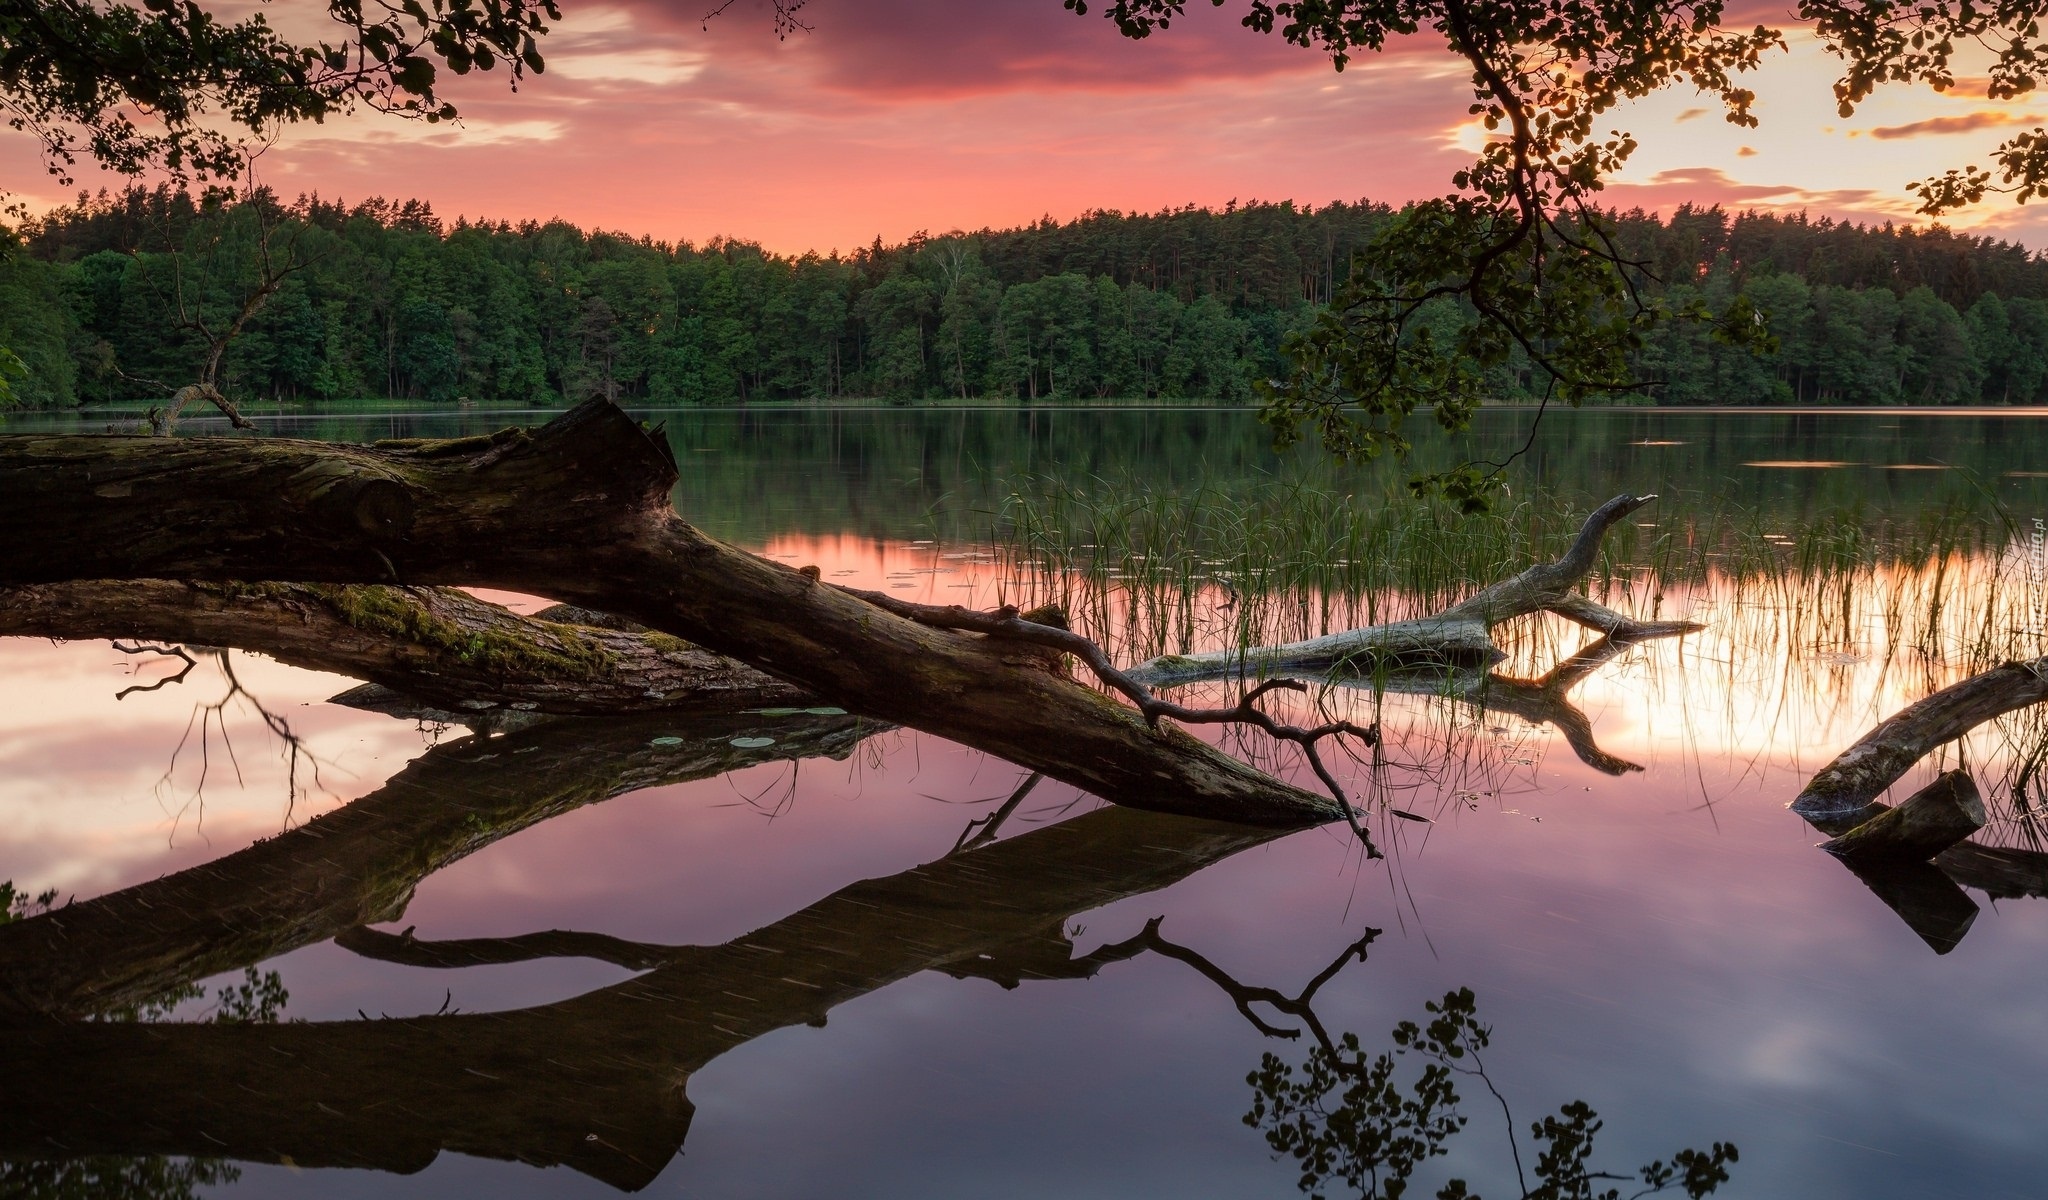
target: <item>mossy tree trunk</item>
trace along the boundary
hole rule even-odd
[[[210,583],[132,580],[27,585],[0,589],[0,634],[72,639],[121,638],[226,646],[262,653],[288,664],[372,682],[426,704],[458,713],[504,709],[562,715],[618,714],[655,711],[711,711],[817,703],[807,690],[665,634],[522,616],[452,588],[266,583]]]
[[[676,468],[668,446],[609,403],[591,401],[544,426],[449,442],[401,442],[362,447],[279,440],[27,435],[0,439],[0,585],[137,578],[486,586],[543,595],[618,614],[747,663],[838,705],[963,743],[1124,805],[1288,826],[1324,822],[1342,815],[1333,801],[1275,780],[1170,725],[1152,726],[1130,709],[1070,679],[1059,657],[1005,640],[940,629],[896,616],[796,570],[729,547],[686,524],[669,504]]]

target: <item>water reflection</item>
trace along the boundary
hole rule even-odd
[[[475,735],[440,745],[420,757],[375,793],[296,829],[195,868],[0,927],[0,1017],[34,1014],[75,1017],[149,1001],[205,976],[259,962],[354,926],[397,917],[424,876],[531,825],[582,806],[660,784],[723,774],[756,762],[812,755],[843,757],[877,726],[851,717],[766,720],[757,716],[683,719],[664,714],[624,720],[561,719],[499,738]]]
[[[1495,671],[1340,681],[1321,700],[1379,718],[1388,733],[1379,798],[1420,816],[1389,874],[1360,874],[1338,844],[1107,811],[1042,825],[1074,796],[924,739],[756,715],[697,725],[513,724],[441,746],[386,781],[421,740],[409,727],[318,705],[331,680],[273,694],[281,668],[238,658],[242,678],[338,769],[328,783],[355,803],[230,855],[240,838],[276,833],[288,771],[252,762],[245,793],[217,776],[204,845],[182,824],[170,849],[147,792],[191,707],[162,691],[113,704],[104,651],[0,645],[18,691],[4,745],[8,878],[108,894],[61,909],[77,940],[31,920],[0,940],[0,1088],[12,1117],[0,1140],[0,1188],[161,1180],[166,1195],[223,1187],[242,1169],[252,1190],[312,1192],[402,1185],[246,1164],[438,1167],[426,1192],[574,1191],[558,1172],[478,1175],[443,1152],[576,1168],[612,1187],[646,1185],[698,1124],[685,1185],[731,1194],[1270,1194],[1288,1189],[1242,1128],[1248,1011],[1270,1031],[1313,1032],[1285,1007],[1341,947],[1343,964],[1308,998],[1334,1046],[1469,982],[1505,1029],[1495,1052],[1531,1105],[1583,1094],[1611,1114],[1628,1163],[1724,1133],[1743,1144],[1742,1195],[2031,1195],[2043,1164],[2033,1128],[2042,906],[1980,903],[2048,895],[2032,782],[2041,727],[2023,714],[1982,730],[1924,770],[1966,762],[1993,800],[1994,825],[1923,869],[1861,882],[1811,847],[1820,835],[1779,810],[1808,772],[1888,711],[2000,657],[2037,653],[2043,621],[2033,558],[1974,547],[1838,560],[1852,525],[1805,522],[1805,502],[1884,488],[1871,519],[1946,495],[1961,472],[1747,471],[1799,499],[1693,576],[1658,577],[1650,548],[1708,526],[1680,503],[1613,565],[1602,598],[1631,611],[1697,618],[1710,628],[1677,644],[1580,646],[1577,632],[1537,619]],[[848,421],[840,458],[777,460],[781,431],[739,455],[749,471],[685,484],[761,545],[843,581],[930,601],[990,604],[1036,585],[974,541],[953,541],[894,493],[915,474],[924,500],[974,480],[974,445],[903,462]],[[307,1024],[109,1026],[80,1019],[250,965],[288,977]],[[714,773],[777,756],[850,754],[871,771],[866,789],[810,769],[774,836],[732,835],[711,802],[742,803]],[[1846,449],[1802,426],[1794,437],[1712,434],[1671,469],[1710,480],[1742,458],[1922,459],[1925,449]],[[1349,622],[1357,596],[1305,592],[1264,610],[1312,635]],[[1192,591],[1197,637],[1224,636],[1251,603],[1206,585]],[[521,963],[545,971],[548,1003],[506,998],[501,975]],[[683,803],[597,801],[694,776],[709,780]],[[2048,453],[2033,433],[1966,453],[1995,467]],[[466,1011],[368,1022],[331,1017],[435,1009],[448,980]],[[808,499],[778,492],[781,478],[823,463]],[[1602,417],[1636,436],[1673,430],[1646,417]],[[1381,618],[1421,600],[1380,595]],[[777,737],[745,755],[732,740]]]
[[[417,1171],[445,1150],[540,1165],[567,1165],[622,1189],[642,1188],[680,1150],[693,1110],[683,1091],[690,1075],[721,1054],[782,1026],[820,1023],[839,1004],[922,970],[1027,972],[1030,963],[1071,959],[1067,929],[1075,914],[1173,883],[1223,858],[1275,838],[1271,831],[1110,808],[884,878],[851,885],[800,912],[720,946],[629,947],[631,960],[653,969],[625,983],[542,1007],[496,1013],[271,1025],[148,1025],[31,1021],[0,1030],[0,1094],[39,1098],[0,1134],[0,1158],[96,1154],[223,1155],[241,1160]],[[427,966],[458,960],[617,949],[572,934],[442,948],[357,932],[349,944]],[[300,887],[272,891],[272,905],[292,921],[311,909],[332,912],[322,879],[304,877],[325,855],[311,839],[296,854]],[[42,942],[45,978],[94,981],[102,960],[77,946]],[[218,908],[247,911],[241,888],[226,879],[211,905],[192,894],[185,921],[214,923]],[[0,931],[49,927],[63,910]]]

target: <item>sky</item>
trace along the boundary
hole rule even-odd
[[[707,0],[569,1],[564,22],[543,41],[548,70],[510,93],[502,72],[459,81],[460,126],[428,126],[372,114],[290,130],[258,160],[261,181],[288,196],[426,198],[443,217],[564,220],[668,241],[751,240],[781,252],[846,250],[919,232],[1008,226],[1102,209],[1133,211],[1256,200],[1401,202],[1443,193],[1479,143],[1465,74],[1440,45],[1416,40],[1334,72],[1325,57],[1237,27],[1241,0],[1215,10],[1197,0],[1173,29],[1133,43],[1095,14],[1079,18],[1050,0],[811,0],[801,12],[812,28],[778,41],[764,0],[741,0],[707,24]],[[1637,135],[1642,149],[1607,193],[1611,204],[1667,210],[1683,202],[1811,212],[1866,221],[1917,221],[1906,183],[1984,156],[2006,133],[2048,119],[2048,103],[1990,102],[1968,83],[1946,95],[1904,86],[1881,92],[1849,120],[1836,115],[1829,88],[1838,71],[1827,53],[1766,5],[1750,15],[1791,31],[1791,47],[1752,77],[1761,129],[1728,126],[1708,98],[1678,88],[1614,114],[1612,125]],[[34,208],[116,180],[82,170],[71,190],[48,178],[25,136],[0,134],[0,179]],[[2048,214],[1997,200],[1947,221],[2048,248]],[[322,7],[295,0],[264,9],[278,25],[317,32]]]

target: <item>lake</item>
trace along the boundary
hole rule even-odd
[[[1890,712],[1993,661],[2044,652],[2038,520],[2048,521],[2048,415],[2017,412],[1623,410],[1556,411],[1507,470],[1506,531],[1627,491],[1659,493],[1614,543],[1597,585],[1615,608],[1703,622],[1700,633],[1633,646],[1542,695],[1549,721],[1435,694],[1344,688],[1330,702],[1382,725],[1381,761],[1340,763],[1388,857],[1371,861],[1342,826],[1287,834],[1117,810],[1050,780],[1031,787],[986,836],[1027,773],[962,747],[832,710],[503,723],[489,733],[330,702],[354,681],[200,646],[183,659],[95,642],[0,638],[0,877],[58,907],[0,929],[0,942],[97,900],[116,917],[48,962],[82,989],[116,971],[186,989],[96,1020],[0,1028],[11,1067],[0,1180],[28,1195],[450,1196],[1291,1197],[1300,1171],[1245,1122],[1263,1054],[1299,1065],[1315,1044],[1300,1013],[1252,1001],[1303,995],[1321,1026],[1377,1055],[1430,1002],[1467,987],[1492,1037],[1483,1061],[1532,1166],[1531,1123],[1581,1099],[1604,1120],[1593,1162],[1614,1172],[1722,1141],[1740,1147],[1725,1197],[2033,1197],[2046,1177],[2048,876],[2024,772],[2044,722],[2019,713],[1921,765],[1893,799],[1960,760],[1984,787],[1994,820],[1976,839],[2040,881],[2030,896],[1959,878],[1947,923],[1910,925],[1784,808],[1810,774]],[[1426,596],[1316,589],[1263,594],[1221,547],[1184,581],[1172,621],[1146,614],[1153,579],[1091,526],[1003,548],[1046,495],[1221,494],[1295,478],[1348,505],[1380,504],[1406,473],[1517,451],[1533,413],[1487,409],[1463,438],[1419,427],[1412,461],[1339,468],[1306,449],[1276,453],[1252,414],[1222,409],[786,409],[658,412],[681,467],[677,509],[717,537],[848,584],[941,604],[1091,594],[1093,631],[1131,658],[1148,637],[1204,649],[1254,609],[1303,634],[1432,605]],[[1489,1198],[1523,1193],[1501,1102],[1461,1077],[1466,1129],[1416,1175],[1419,1195],[1456,1176]],[[464,435],[546,415],[462,412],[262,418],[265,434],[345,439]],[[1499,672],[1532,686],[1590,636],[1544,617],[1514,639]],[[1313,787],[1300,764],[1249,734],[1223,743]],[[11,415],[0,432],[103,426]]]

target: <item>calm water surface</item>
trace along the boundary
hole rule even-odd
[[[1576,753],[1557,725],[1395,695],[1386,699],[1390,798],[1434,822],[1381,824],[1390,861],[1370,862],[1332,829],[1280,836],[1126,813],[1049,783],[1034,789],[990,845],[948,852],[1023,781],[1015,767],[934,739],[826,713],[545,724],[490,738],[328,703],[351,683],[239,653],[204,653],[183,683],[115,698],[181,664],[92,644],[0,639],[0,879],[82,903],[142,884],[213,920],[211,974],[165,1026],[54,1026],[0,1035],[53,1073],[10,1071],[4,1158],[156,1178],[155,1195],[271,1196],[522,1196],[1229,1197],[1296,1195],[1295,1172],[1241,1122],[1262,1053],[1306,1054],[1246,1021],[1217,977],[1293,995],[1349,947],[1379,931],[1315,996],[1322,1024],[1384,1049],[1389,1029],[1450,989],[1472,987],[1495,1039],[1486,1064],[1521,1126],[1581,1098],[1605,1118],[1596,1161],[1617,1171],[1719,1139],[1742,1149],[1728,1197],[2034,1197],[2048,1178],[2048,901],[1968,893],[1980,911],[1943,955],[1831,858],[1785,806],[1807,775],[1886,713],[1967,671],[1964,644],[1992,626],[2016,648],[2038,637],[2025,531],[2048,514],[2048,420],[2026,415],[1628,413],[1555,416],[1510,477],[1515,493],[1659,491],[1658,521],[1743,505],[1793,543],[1823,513],[1902,521],[1953,508],[2021,531],[2016,550],[1874,567],[1820,619],[1789,589],[1712,576],[1664,592],[1662,612],[1707,621],[1704,634],[1629,650],[1559,696],[1587,718],[1598,755]],[[988,602],[1009,572],[975,551],[1014,477],[1149,479],[1165,486],[1286,469],[1248,415],[1229,411],[791,411],[663,414],[684,470],[677,505],[709,531],[846,581],[937,601]],[[1464,1177],[1484,1196],[1519,1195],[1499,1111],[1468,1096],[1469,1129],[1422,1181]],[[276,419],[275,432],[349,439],[479,432],[503,417],[459,415]],[[288,988],[280,1027],[209,1024],[248,962]],[[1469,443],[1422,442],[1423,464],[1519,446],[1528,414],[1487,413]],[[1527,640],[1503,671],[1536,678],[1580,640],[1561,628]],[[335,937],[334,896],[375,896],[373,933]],[[1968,748],[1987,786],[2024,730],[1999,729]],[[176,952],[128,948],[128,966],[176,980]],[[2025,852],[2025,822],[2002,819],[1980,837]],[[257,706],[305,739],[294,763]],[[318,878],[319,893],[262,884]]]

